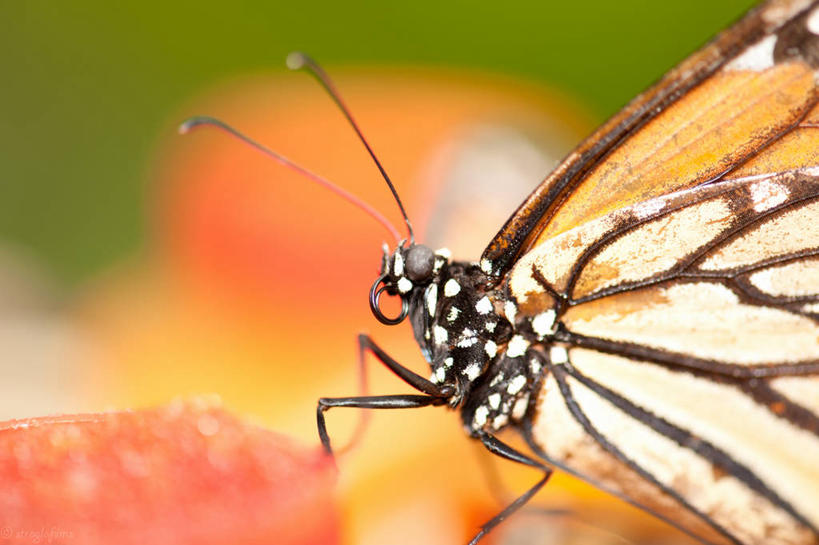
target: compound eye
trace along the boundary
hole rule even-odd
[[[407,250],[406,259],[406,271],[408,278],[414,282],[421,282],[429,279],[432,275],[434,264],[434,252],[429,248],[422,245],[414,245]]]

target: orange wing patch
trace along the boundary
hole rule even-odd
[[[726,179],[792,170],[807,165],[819,165],[819,106],[815,106],[805,117],[794,130],[772,144],[738,169],[728,175]]]
[[[573,227],[622,207],[627,206],[680,189],[696,186],[723,173],[793,126],[815,102],[816,90],[813,70],[804,63],[788,63],[760,72],[744,71],[738,72],[726,71],[710,79],[661,114],[614,152],[581,183],[540,234],[534,246]],[[776,172],[784,169],[765,171]]]

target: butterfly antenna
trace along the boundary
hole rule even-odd
[[[411,244],[415,241],[412,226],[400,198],[391,180],[355,121],[337,89],[325,71],[309,56],[300,52],[294,52],[287,55],[286,64],[292,70],[298,70],[304,68],[321,84],[342,112],[367,150],[387,184],[400,210],[406,224]]]
[[[180,125],[178,130],[181,134],[185,134],[200,126],[211,126],[224,131],[285,166],[303,175],[338,195],[361,209],[377,221],[399,242],[400,235],[393,225],[381,214],[371,206],[355,195],[347,191],[326,179],[304,168],[282,155],[270,149],[247,136],[225,123],[215,118],[207,116],[196,116],[187,120]]]

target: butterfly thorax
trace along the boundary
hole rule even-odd
[[[453,393],[448,401],[451,408],[460,408],[466,432],[473,436],[480,431],[496,431],[523,418],[528,410],[533,392],[540,386],[544,364],[540,340],[527,321],[518,319],[515,305],[504,285],[499,286],[475,263],[451,261],[448,250],[431,251],[420,245],[413,245],[407,248],[400,247],[390,255],[385,255],[382,277],[407,302],[407,312],[417,341],[431,368],[431,381],[437,385],[451,387]],[[418,275],[418,254],[429,256],[429,276]]]

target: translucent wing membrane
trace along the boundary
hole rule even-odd
[[[530,440],[546,455],[658,512],[670,514],[681,506],[700,522],[681,523],[710,542],[745,543],[814,543],[819,519],[819,332],[819,169],[806,168],[774,174],[753,176],[696,187],[618,210],[539,244],[518,262],[510,275],[509,288],[523,313],[534,316],[548,300],[558,311],[557,348],[552,350],[552,369],[531,425]],[[557,428],[568,421],[569,433]]]

